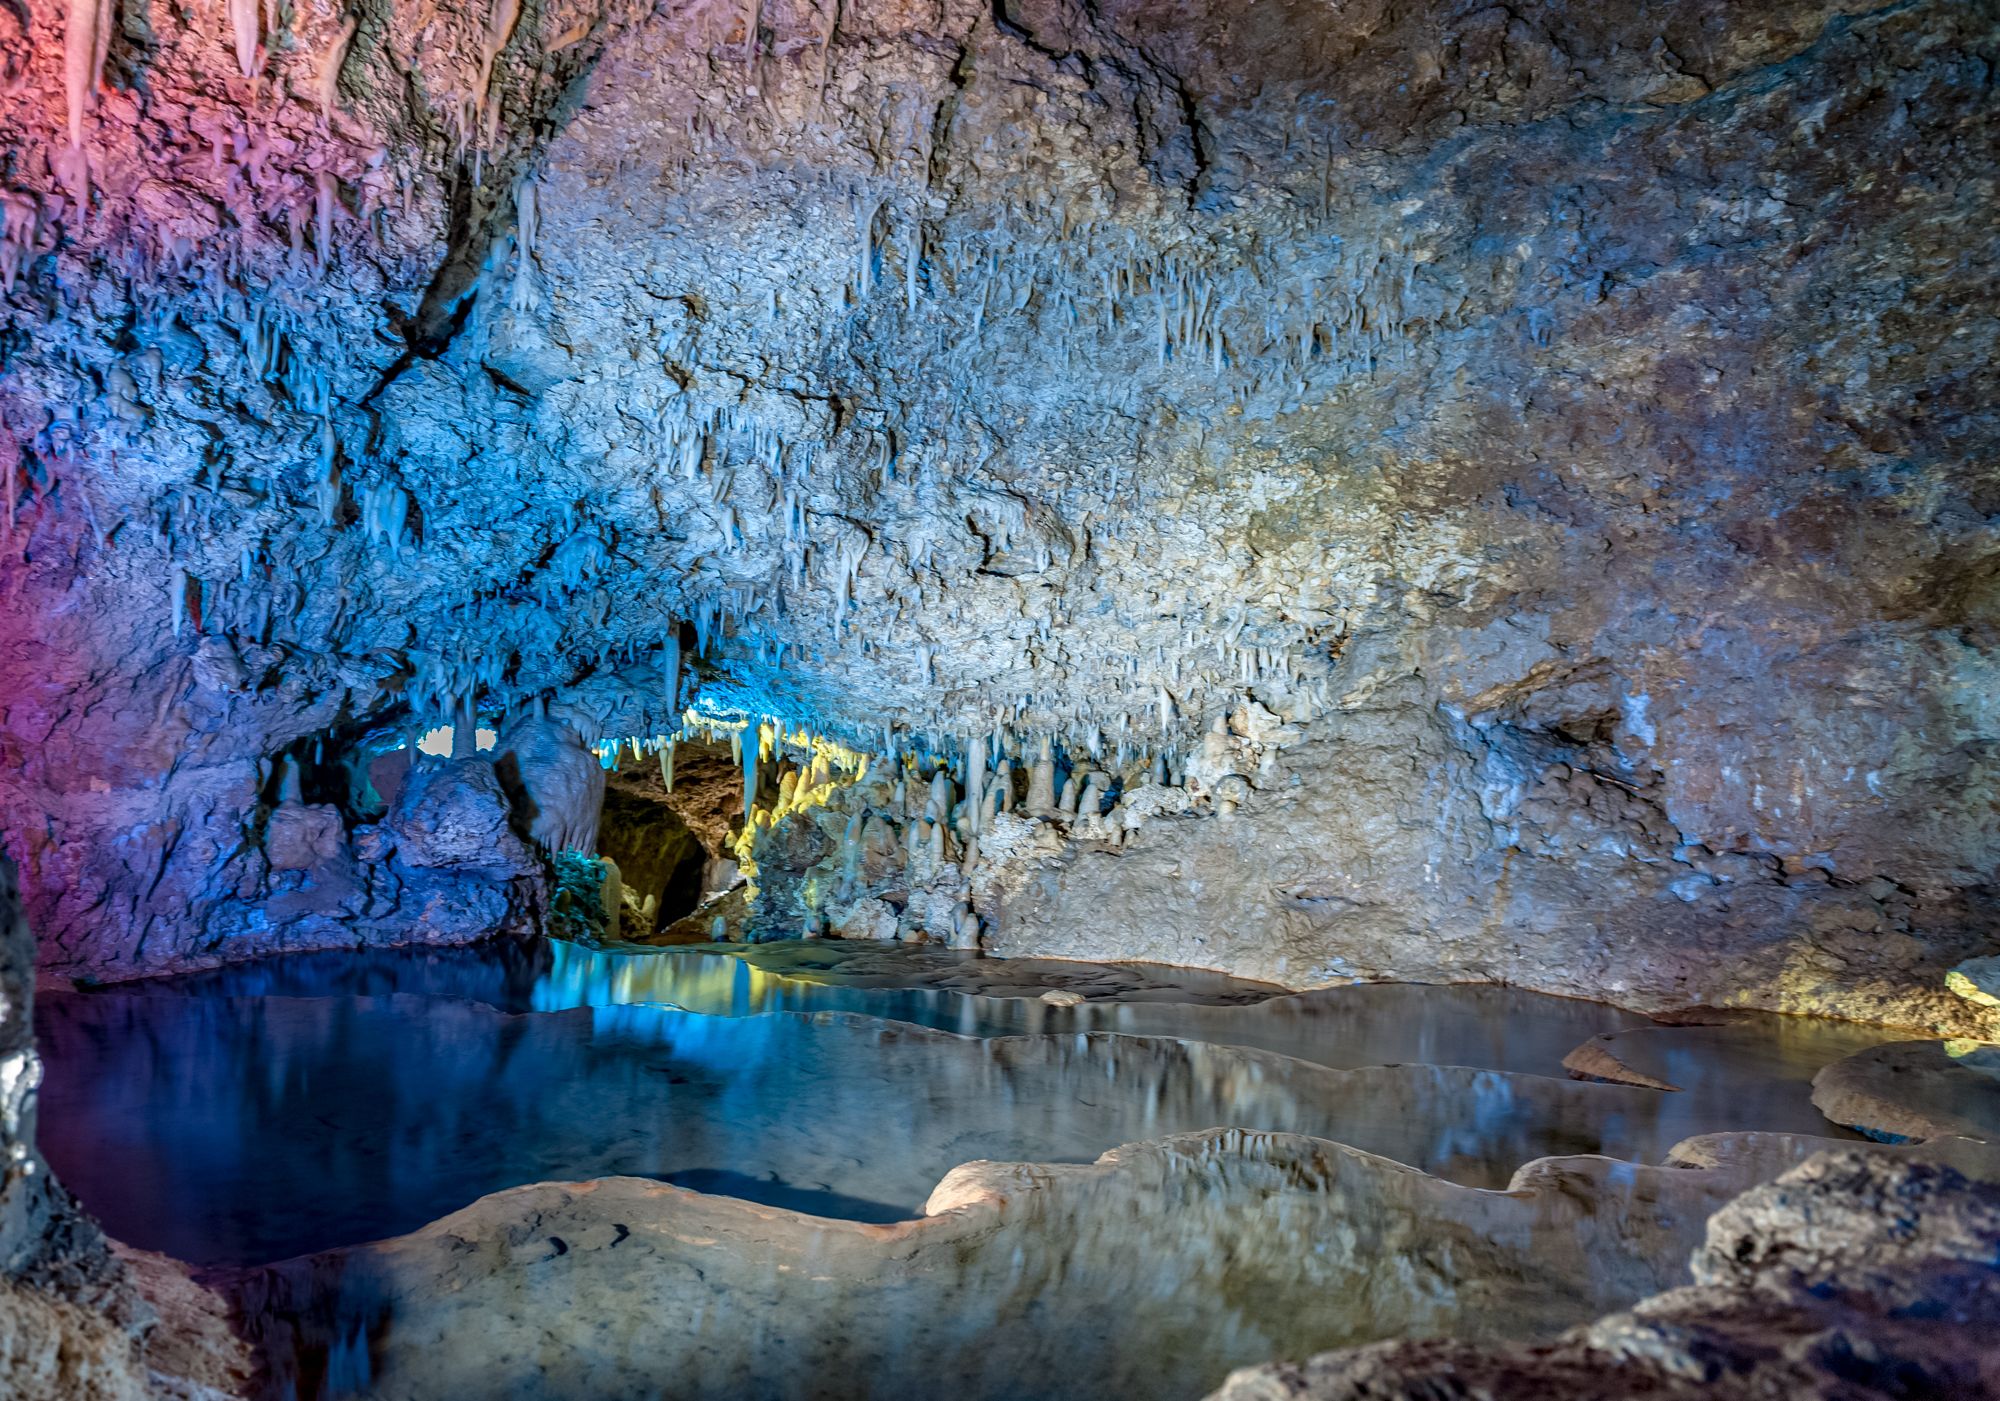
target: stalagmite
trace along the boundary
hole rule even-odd
[[[984,800],[987,775],[987,751],[982,739],[969,748],[966,757],[966,796],[965,805],[970,832],[976,835],[984,829]]]
[[[1044,819],[1054,816],[1058,812],[1055,788],[1055,765],[1050,737],[1044,734],[1040,742],[1039,754],[1031,768],[1026,803],[1026,812],[1031,818]]]
[[[288,754],[279,756],[276,766],[276,798],[279,805],[297,805],[303,802],[302,779],[298,764],[292,756]]]
[[[863,810],[855,813],[850,817],[843,834],[840,859],[841,881],[841,899],[854,899],[858,886],[861,849],[861,836],[867,812]]]
[[[957,949],[977,949],[980,945],[981,922],[977,914],[973,912],[967,902],[960,900],[953,912],[949,941],[950,947]]]
[[[601,899],[604,918],[605,936],[608,940],[619,940],[623,902],[623,891],[622,872],[614,860],[606,856],[600,858],[602,869]]]
[[[1085,785],[1076,810],[1078,815],[1086,817],[1102,815],[1104,802],[1108,789],[1107,775],[1093,769],[1085,777]]]

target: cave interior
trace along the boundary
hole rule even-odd
[[[1999,1397],[2000,1042],[2000,3],[1984,0],[615,0],[9,0],[0,17],[0,567],[0,1394],[29,1401],[928,1396],[1265,1401]]]

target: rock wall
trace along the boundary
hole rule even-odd
[[[302,792],[272,859],[288,762],[357,773],[386,737],[575,715],[581,746],[672,733],[691,698],[714,713],[781,716],[881,754],[1004,754],[1205,793],[1114,853],[1097,836],[1008,872],[967,875],[971,912],[995,948],[1182,959],[1302,983],[1353,975],[1501,978],[1644,1004],[1713,1000],[1967,1028],[1944,969],[1993,948],[1996,11],[1951,0],[1676,0],[1646,7],[786,0],[0,18],[0,821],[56,969],[97,976],[278,948],[400,938],[412,905],[353,896],[340,871],[371,864],[366,805]],[[534,917],[526,895],[418,898],[476,909],[439,938]],[[1256,769],[1217,772],[1208,736],[1250,714]]]
[[[0,1393],[26,1401],[123,1401],[151,1396],[139,1342],[154,1315],[133,1290],[98,1231],[51,1176],[35,1148],[35,1101],[42,1070],[32,1046],[33,943],[21,917],[13,866],[0,855]]]

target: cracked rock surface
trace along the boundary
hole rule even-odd
[[[1665,1293],[1538,1348],[1484,1348],[1448,1341],[1394,1343],[1317,1357],[1302,1365],[1245,1369],[1214,1394],[1214,1401],[1389,1401],[1464,1397],[1717,1398],[1860,1398],[1925,1394],[1975,1400],[2000,1394],[2000,1367],[1974,1340],[2000,1320],[2000,1287],[1991,1265],[2000,1246],[2000,1187],[1967,1179],[1943,1165],[1851,1152],[1824,1153],[1723,1207],[1709,1219],[1706,1242],[1692,1257],[1693,1286]]]
[[[673,733],[683,703],[807,724],[866,752],[1029,767],[1046,739],[1068,774],[1099,773],[1106,829],[986,845],[958,891],[837,913],[870,936],[911,932],[1013,952],[1169,959],[1302,986],[1358,976],[1494,979],[1654,1007],[1725,1001],[1990,1035],[1996,1010],[1945,992],[1946,970],[1993,952],[1996,297],[1990,4],[1684,0],[1641,6],[910,0],[306,4],[288,9],[35,6],[0,15],[0,208],[0,819],[52,972],[101,978],[285,948],[479,936],[540,918],[538,873],[384,859],[373,760],[435,725],[509,733],[546,710],[574,733],[542,754],[552,773],[602,741]]]

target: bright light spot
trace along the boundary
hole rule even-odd
[[[418,748],[421,753],[431,756],[449,758],[452,752],[453,730],[451,726],[440,726],[425,733],[419,740]]]
[[[482,752],[493,749],[497,743],[497,733],[491,729],[480,727],[475,730],[475,749]]]

